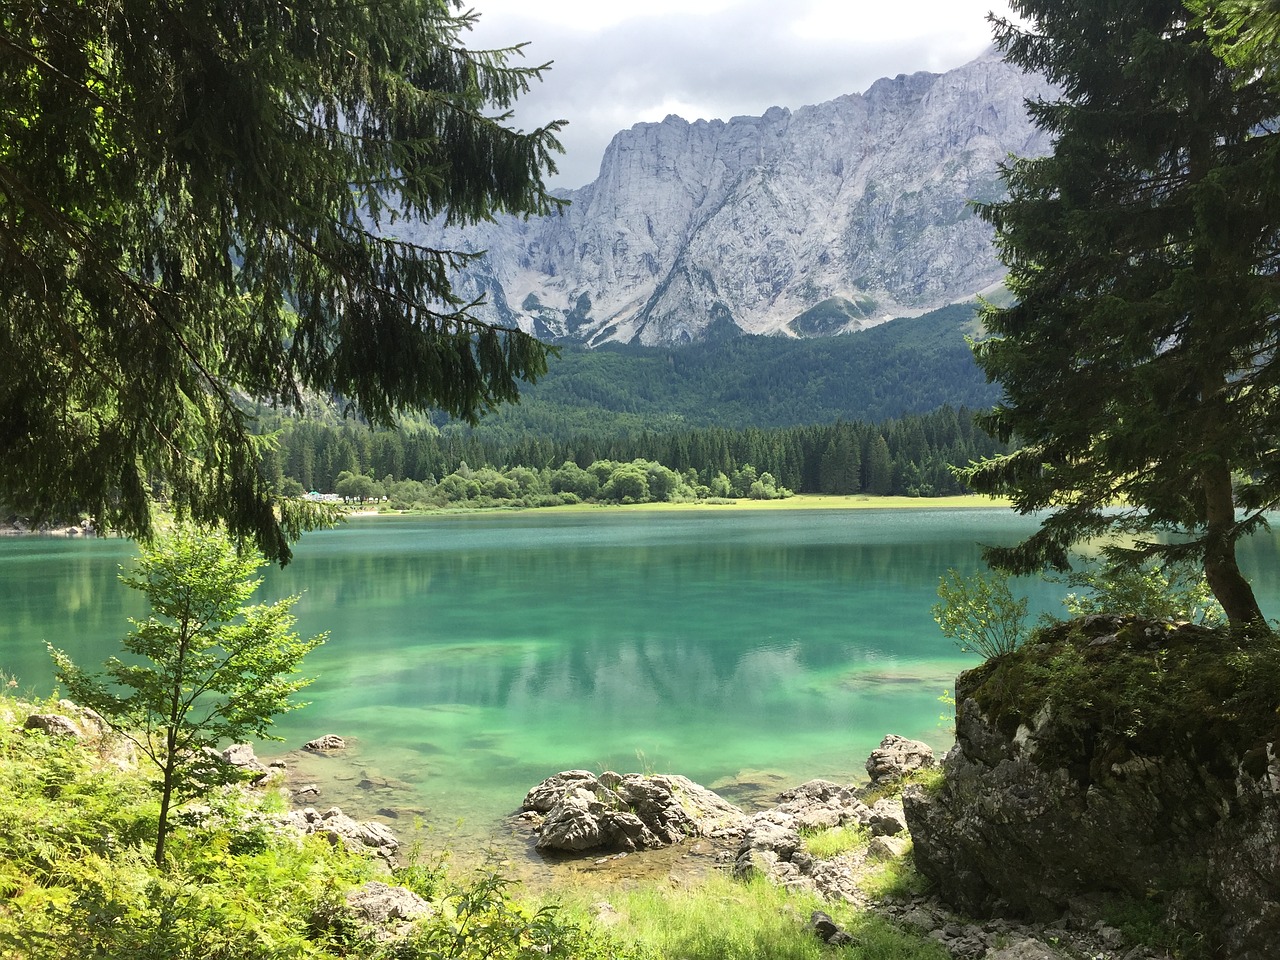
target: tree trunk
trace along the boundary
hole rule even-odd
[[[1235,522],[1235,511],[1229,467],[1220,461],[1204,468],[1201,476],[1206,510],[1206,529],[1204,561],[1204,570],[1210,588],[1222,606],[1232,626],[1244,627],[1263,621],[1263,616],[1250,584],[1241,572],[1236,559],[1235,542],[1232,532]]]
[[[154,860],[159,868],[165,869],[165,852],[168,829],[169,812],[171,807],[176,773],[175,764],[176,738],[172,724],[166,734],[166,749],[165,762],[162,768],[162,791],[159,811],[156,843],[154,851]]]

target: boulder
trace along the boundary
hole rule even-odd
[[[93,739],[102,737],[108,731],[109,727],[105,720],[93,709],[80,706],[66,699],[62,699],[57,703],[59,713],[31,714],[24,723],[24,729],[41,731],[52,736],[70,737],[76,739]]]
[[[311,807],[292,811],[281,818],[284,823],[306,835],[320,835],[336,846],[342,845],[352,852],[373,854],[393,866],[400,843],[390,827],[376,821],[357,821],[343,813],[340,808],[335,806],[321,813]]]
[[[369,881],[360,887],[350,891],[346,896],[346,902],[354,917],[361,923],[385,925],[393,921],[409,921],[433,914],[433,909],[429,903],[417,894],[405,887],[389,885],[379,881]]]
[[[59,714],[30,714],[24,724],[24,729],[41,731],[51,736],[78,739],[83,739],[87,735],[78,724],[69,717]]]
[[[891,734],[883,739],[879,747],[869,755],[865,766],[872,785],[898,780],[915,771],[929,768],[935,765],[934,753],[931,747],[922,742]]]
[[[812,911],[809,927],[817,937],[829,946],[838,947],[852,946],[858,944],[858,940],[834,922],[830,915],[822,911]]]
[[[917,867],[947,902],[970,914],[1052,920],[1096,894],[1163,906],[1170,921],[1203,937],[1211,950],[1238,960],[1273,958],[1280,935],[1280,721],[1280,683],[1240,683],[1233,660],[1240,641],[1187,625],[1093,616],[1044,632],[1036,644],[962,675],[957,681],[957,743],[943,763],[944,778],[936,789],[908,786],[903,799]],[[1266,656],[1280,657],[1263,646],[1251,669],[1266,670]],[[1071,676],[1058,688],[1054,677]]]
[[[419,895],[404,887],[390,885],[377,881],[370,881],[346,894],[347,909],[357,928],[364,936],[378,943],[384,943],[407,934],[411,928],[413,921],[434,914],[434,908]]]
[[[870,812],[852,786],[843,786],[824,780],[813,780],[784,792],[779,797],[779,804],[773,809],[792,818],[797,828],[806,829],[820,829],[838,826],[854,822],[864,823]]]
[[[575,852],[598,849],[637,850],[668,845],[692,836],[709,836],[740,828],[745,818],[741,810],[700,785],[680,776],[603,773],[599,777],[587,771],[572,770],[550,777],[529,791],[521,808],[527,814],[541,814],[536,845],[541,849]]]
[[[885,798],[876,802],[861,821],[870,831],[873,836],[895,836],[907,832],[907,825],[902,802]]]

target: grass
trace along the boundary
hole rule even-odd
[[[870,834],[866,827],[851,824],[818,830],[802,830],[801,836],[804,849],[811,855],[819,859],[830,859],[844,853],[865,849],[870,840]]]
[[[962,495],[939,497],[797,494],[789,498],[774,500],[741,499],[671,503],[660,502],[628,505],[588,503],[547,507],[451,507],[428,511],[385,511],[378,516],[424,515],[428,516],[449,515],[483,516],[535,510],[540,514],[554,515],[575,514],[605,510],[636,513],[667,512],[735,511],[771,512],[820,509],[856,510],[863,509],[940,509],[1009,507],[1009,500],[978,495]],[[370,511],[364,510],[350,514],[355,517],[373,516]]]
[[[204,799],[200,815],[178,817],[171,839],[169,869],[157,868],[149,852],[159,806],[144,772],[108,760],[107,742],[79,741],[21,729],[28,713],[55,711],[55,702],[27,703],[0,697],[0,921],[0,960],[70,960],[84,956],[128,957],[132,960],[390,960],[528,960],[533,957],[591,960],[814,960],[834,955],[807,927],[813,910],[825,909],[860,942],[839,955],[868,960],[941,960],[945,955],[931,941],[903,933],[879,918],[776,887],[759,878],[742,883],[722,873],[677,887],[661,884],[610,893],[619,921],[611,927],[591,917],[586,893],[562,905],[522,902],[506,879],[483,871],[459,880],[440,863],[416,863],[389,876],[366,859],[316,837],[303,839],[271,824],[265,814],[280,810],[280,797],[227,788]],[[436,910],[393,947],[374,941],[356,926],[344,907],[346,893],[372,877],[408,886],[430,901]],[[841,843],[866,842],[856,831],[832,831]]]
[[[643,957],[688,960],[819,960],[837,955],[857,960],[943,960],[948,956],[936,943],[921,937],[909,935],[871,913],[858,912],[846,905],[832,905],[809,895],[790,892],[758,877],[744,882],[719,873],[697,883],[673,887],[657,885],[617,892],[609,898],[610,933]],[[824,944],[807,928],[813,910],[825,911],[858,940],[858,944],[838,954]],[[566,902],[566,908],[581,915],[591,912],[588,893]]]

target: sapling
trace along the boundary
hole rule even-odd
[[[302,705],[289,698],[311,681],[295,676],[303,656],[324,641],[324,634],[303,640],[291,631],[297,619],[291,613],[297,594],[270,604],[245,605],[262,581],[251,577],[266,561],[258,554],[239,551],[224,534],[180,525],[143,550],[132,568],[119,576],[124,585],[144,592],[153,610],[146,620],[130,619],[133,629],[121,642],[131,662],[112,657],[104,663],[104,675],[87,674],[62,651],[49,647],[58,679],[72,699],[99,712],[113,729],[134,743],[159,771],[160,808],[154,851],[155,862],[163,867],[172,811],[179,803],[236,779],[236,771],[211,757],[208,748],[252,738],[269,739],[273,717]]]

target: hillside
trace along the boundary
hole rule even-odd
[[[523,434],[556,439],[583,432],[625,433],[640,430],[663,432],[693,427],[762,428],[831,423],[841,419],[876,422],[906,414],[930,412],[944,405],[974,408],[990,406],[999,394],[977,369],[965,338],[979,331],[974,305],[953,305],[916,318],[895,320],[855,334],[809,340],[756,336],[736,336],[678,347],[656,348],[614,345],[593,350],[565,344],[542,381],[523,390],[520,404],[503,407],[482,422],[475,432],[483,437],[513,439]]]

